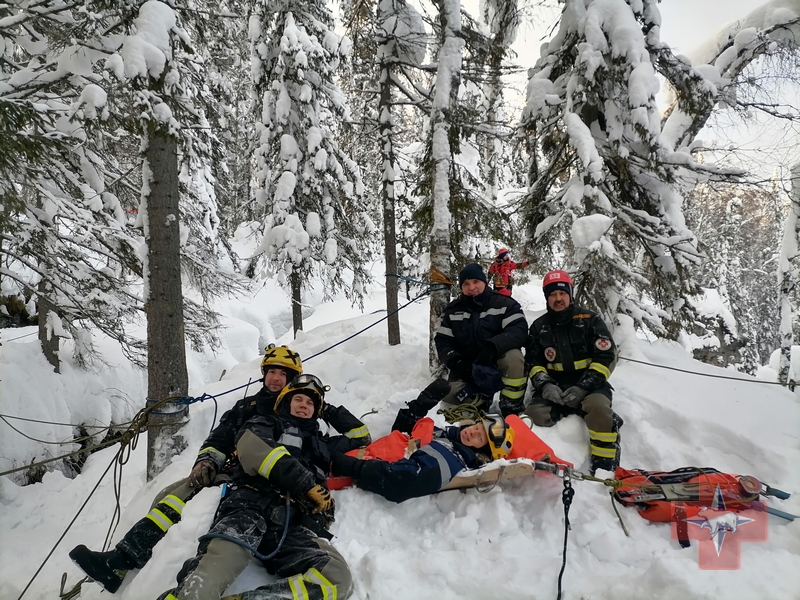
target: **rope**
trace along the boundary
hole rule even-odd
[[[612,507],[626,536],[627,537],[631,537],[620,512],[615,501],[614,494],[614,489],[609,490],[609,495],[612,505]]]
[[[791,388],[797,385],[797,382],[786,382],[788,383],[767,381],[754,379],[747,379],[736,377],[702,373],[684,369],[642,361],[626,357],[620,356],[619,359],[648,366],[701,376],[715,378],[732,380],[740,382],[745,382],[772,385],[778,385]]]
[[[288,532],[291,516],[291,498],[288,494],[286,498],[285,519],[281,537],[275,550],[267,555],[263,555],[244,541],[229,535],[217,533],[207,533],[197,539],[201,541],[213,539],[221,539],[233,543],[242,547],[249,551],[255,558],[265,562],[271,559],[278,553],[286,539]]]
[[[564,489],[562,493],[562,501],[564,505],[564,517],[565,521],[564,540],[562,555],[562,562],[560,571],[558,577],[557,588],[557,600],[560,600],[562,595],[562,579],[566,565],[566,556],[568,540],[568,533],[570,528],[569,515],[569,511],[574,495],[574,490],[571,484],[571,478],[569,473],[565,473],[563,478],[564,484]]]
[[[115,510],[103,545],[104,550],[108,548],[111,539],[118,523],[121,512],[120,502],[122,475],[122,467],[129,461],[132,451],[137,447],[139,434],[146,429],[148,414],[158,408],[177,398],[167,398],[155,402],[139,411],[132,420],[130,425],[122,434],[120,438],[97,445],[96,447],[104,447],[112,444],[121,443],[120,447],[104,472],[86,499],[19,596],[17,600],[21,600],[36,578],[86,506],[113,465],[114,467],[114,491],[116,502]],[[0,476],[23,469],[31,468],[27,466],[0,474]],[[38,463],[42,464],[63,458],[59,457]],[[90,449],[84,449],[69,455],[87,451]],[[70,593],[72,598],[75,593],[75,588]],[[79,589],[82,582],[75,587]]]
[[[465,402],[448,409],[439,409],[436,414],[442,414],[448,423],[455,423],[459,421],[471,420],[477,422],[481,421],[483,414],[480,409],[483,405],[483,400],[479,397],[468,402]]]
[[[87,504],[112,465],[119,465],[114,472],[114,490],[117,501],[111,524],[107,533],[103,548],[107,548],[118,523],[121,512],[119,503],[122,474],[121,468],[129,459],[131,450],[135,447],[140,432],[146,428],[148,414],[175,414],[176,411],[163,412],[156,410],[168,403],[180,405],[188,405],[211,398],[215,403],[214,423],[216,419],[217,406],[216,397],[230,393],[249,386],[251,382],[216,395],[204,393],[200,398],[179,396],[158,400],[148,398],[145,408],[139,411],[120,438],[64,455],[1,473],[2,476],[48,463],[74,455],[105,447],[119,442],[123,444],[85,501],[17,599],[21,600],[34,581]],[[431,292],[435,284],[453,284],[450,280],[438,270],[431,268],[432,284],[428,284],[428,288],[412,300],[356,333],[307,358],[306,362],[336,347],[373,327]],[[284,541],[288,531],[289,519],[288,509],[282,537],[274,553],[264,557],[242,542],[221,534],[207,534],[204,538],[219,537],[246,547],[258,558],[266,560],[275,555]],[[84,581],[80,581],[66,596],[73,597]],[[131,446],[126,457],[121,458],[129,444]],[[65,581],[62,577],[62,593]]]
[[[19,596],[17,600],[21,600],[35,579],[44,567],[60,543],[66,535],[98,488],[100,484],[112,467],[117,463],[123,452],[124,446],[118,451],[101,476],[90,493],[66,528],[32,577]]]
[[[306,362],[332,349],[357,336],[385,320],[416,301],[433,291],[429,288],[405,304],[366,327],[342,340],[305,359]]]
[[[250,386],[252,381],[248,381],[248,383],[214,395],[206,393],[199,397],[177,396],[161,400],[147,399],[148,406],[145,410],[145,414],[152,412],[154,414],[175,414],[176,411],[163,412],[155,409],[169,402],[178,405],[189,405],[209,399],[213,399],[215,404],[214,420],[212,422],[212,429],[216,419],[218,407],[216,398]],[[340,341],[307,358],[306,362],[334,348],[373,327],[431,292],[430,287],[407,303],[368,326]],[[78,454],[106,447],[118,441],[116,440],[108,442],[42,461],[0,473],[0,477],[6,475],[39,466]]]
[[[8,419],[13,419],[31,422],[67,426],[77,428],[82,427],[87,429],[92,428],[103,430],[112,428],[113,427],[120,427],[124,425],[127,425],[131,422],[106,426],[95,425],[79,424],[65,423],[19,417],[0,413],[0,417],[4,417]]]
[[[7,340],[5,340],[6,343],[11,342],[28,337],[32,335],[36,335],[38,332],[35,331],[28,334],[25,334],[21,336]]]

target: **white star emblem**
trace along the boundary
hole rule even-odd
[[[688,523],[694,524],[702,529],[707,528],[714,544],[718,556],[719,556],[727,533],[736,533],[739,527],[755,520],[741,516],[737,513],[726,510],[724,499],[719,486],[717,484],[711,508],[703,507],[697,517],[684,519]]]

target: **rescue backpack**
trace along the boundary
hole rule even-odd
[[[650,471],[617,467],[614,478],[622,484],[615,489],[614,496],[623,506],[635,506],[643,518],[655,522],[673,522],[696,516],[702,509],[711,506],[715,498],[721,497],[727,511],[737,512],[754,508],[762,489],[762,483],[754,477],[723,473],[713,468],[686,467],[667,472],[663,471]]]

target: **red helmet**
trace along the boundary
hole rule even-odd
[[[509,260],[508,257],[509,252],[507,248],[503,247],[503,248],[498,249],[496,259],[499,260]]]
[[[568,273],[562,270],[552,270],[545,275],[543,281],[543,289],[546,299],[552,291],[560,290],[567,292],[571,298],[572,294],[573,281]]]

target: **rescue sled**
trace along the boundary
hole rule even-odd
[[[557,476],[562,477],[571,472],[571,468],[565,464],[519,458],[494,461],[478,469],[465,470],[456,475],[449,483],[442,487],[439,491],[458,489],[475,488],[479,490],[493,487],[502,481],[519,478],[535,476],[536,472],[553,474]]]

